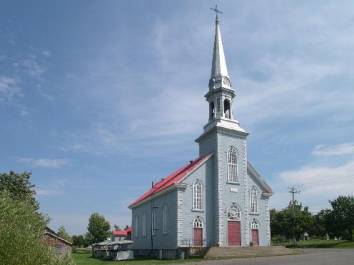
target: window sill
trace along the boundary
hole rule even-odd
[[[240,182],[233,182],[227,181],[227,184],[234,185],[240,185]]]
[[[259,212],[251,212],[248,214],[253,215],[259,215]]]
[[[202,209],[191,209],[192,212],[204,212],[204,210]]]

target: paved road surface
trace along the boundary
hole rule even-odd
[[[247,258],[240,259],[218,260],[211,260],[195,263],[201,265],[354,265],[354,249],[305,249],[303,254],[296,255],[280,256],[275,257]]]

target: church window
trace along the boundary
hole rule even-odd
[[[157,228],[156,227],[156,212],[157,208],[153,208],[152,210],[151,223],[151,228],[152,232],[151,230],[152,235],[155,235],[156,233]]]
[[[259,225],[256,220],[257,219],[253,219],[253,221],[251,223],[251,229],[256,230],[260,229],[259,228]]]
[[[203,228],[203,222],[201,218],[202,217],[197,216],[199,217],[196,217],[193,223],[193,228]]]
[[[250,195],[250,199],[251,213],[257,213],[258,211],[257,195],[257,191],[255,187],[252,187]]]
[[[221,110],[221,103],[220,98],[217,98],[217,112],[220,112]]]
[[[228,214],[228,220],[231,221],[240,221],[241,219],[241,213],[239,209],[236,205],[232,205],[229,209]]]
[[[162,219],[163,223],[163,233],[167,233],[167,225],[168,213],[168,209],[166,205],[163,208],[163,221]]]
[[[227,99],[225,99],[224,102],[224,114],[225,118],[230,119],[231,119],[231,114],[230,105],[230,101]]]
[[[237,174],[238,169],[237,166],[237,161],[236,148],[232,146],[231,146],[229,150],[227,155],[228,167],[227,174],[228,178],[228,182],[235,183],[239,182],[238,181]]]
[[[144,213],[142,217],[142,236],[146,236],[146,214]]]
[[[198,182],[193,185],[193,210],[202,210],[202,184],[199,182]]]
[[[210,102],[210,110],[209,111],[210,115],[210,119],[213,119],[215,116],[215,109],[214,102]]]
[[[135,230],[134,228],[135,233],[135,237],[138,237],[139,225],[139,220],[138,216],[135,216],[135,228],[134,226]]]

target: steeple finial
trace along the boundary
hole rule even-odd
[[[217,25],[219,22],[218,14],[223,14],[223,12],[219,10],[217,5],[216,4],[214,8],[209,8],[214,11],[216,15],[216,18],[215,21]]]

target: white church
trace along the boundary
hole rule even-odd
[[[232,112],[235,95],[228,72],[224,52],[218,16],[216,16],[215,29],[215,37],[209,89],[205,96],[209,106],[208,122],[204,127],[203,133],[195,140],[199,145],[199,157],[173,172],[152,187],[129,206],[132,211],[132,218],[134,249],[138,255],[147,255],[158,252],[160,257],[177,257],[183,249],[193,247],[230,246],[269,246],[271,241],[269,201],[273,191],[247,159],[247,138],[249,133],[242,128]]]

